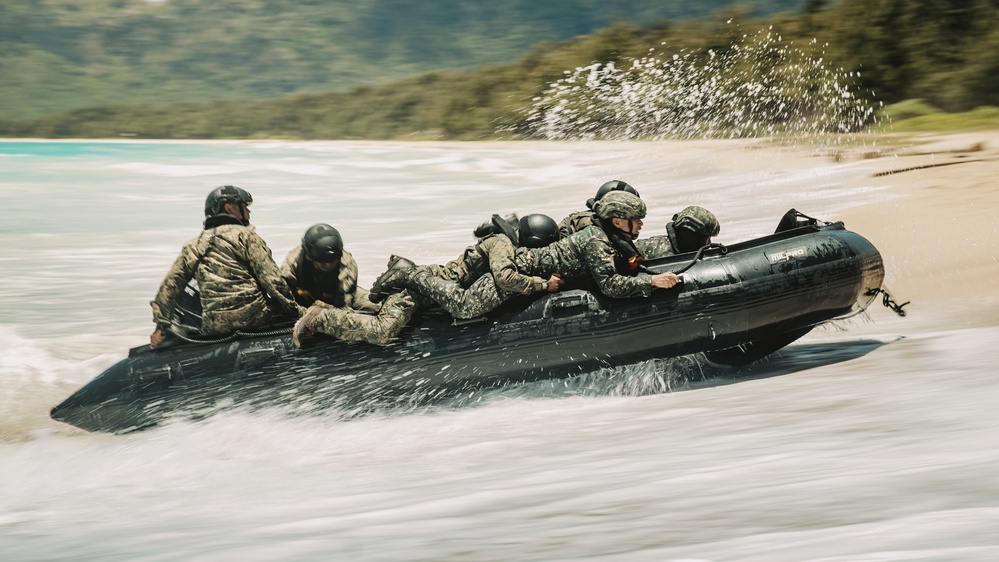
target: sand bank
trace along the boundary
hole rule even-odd
[[[847,227],[869,238],[883,254],[886,266],[886,286],[900,303],[911,299],[905,324],[944,328],[968,328],[999,324],[999,156],[999,131],[871,137],[852,147],[785,146],[758,140],[679,141],[648,143],[573,143],[572,152],[594,151],[606,156],[619,151],[622,159],[634,159],[636,152],[653,156],[652,163],[629,171],[628,180],[636,185],[662,185],[662,177],[683,175],[677,166],[702,166],[698,172],[729,176],[748,176],[759,170],[798,170],[823,166],[843,166],[864,172],[850,174],[849,187],[871,194],[869,202],[840,211],[817,208],[801,209],[823,219],[843,221]],[[540,150],[556,149],[559,143],[544,143]]]
[[[999,132],[940,134],[890,139],[891,144],[875,154],[866,153],[867,163],[877,170],[859,181],[866,185],[885,186],[892,199],[848,210],[842,218],[850,228],[865,235],[879,248],[885,258],[887,275],[886,284],[900,299],[912,300],[910,315],[922,314],[948,327],[972,327],[998,324],[999,320],[999,215]],[[857,152],[845,154],[844,160],[864,158],[866,154]]]

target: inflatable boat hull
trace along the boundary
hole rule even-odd
[[[613,299],[583,289],[510,302],[480,321],[455,324],[448,315],[436,311],[416,316],[394,345],[382,347],[319,338],[301,350],[293,347],[289,331],[274,336],[250,336],[212,345],[186,343],[161,350],[140,346],[52,410],[52,418],[91,431],[124,432],[154,425],[172,416],[201,417],[231,407],[280,407],[293,414],[382,402],[403,401],[519,382],[568,377],[598,368],[701,352],[718,352],[761,341],[789,343],[814,326],[866,308],[884,279],[882,257],[870,242],[837,223],[799,228],[723,248],[710,249],[683,273],[684,283],[670,290],[656,290],[651,298]],[[652,272],[676,271],[691,264],[692,253],[647,263]]]

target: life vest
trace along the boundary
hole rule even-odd
[[[647,272],[643,264],[644,256],[636,246],[633,241],[626,237],[615,227],[608,222],[604,223],[595,214],[592,218],[593,224],[601,228],[606,234],[612,246],[615,250],[615,269],[620,275],[634,276],[641,272]]]
[[[306,257],[303,251],[296,265],[296,295],[300,301],[309,305],[319,300],[338,307],[344,307],[346,303],[346,297],[339,278],[340,266],[328,272],[323,272],[316,269]]]

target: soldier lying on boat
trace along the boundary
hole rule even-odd
[[[522,274],[545,277],[556,273],[568,284],[592,281],[603,294],[617,298],[649,296],[655,288],[671,288],[679,282],[678,276],[671,272],[649,275],[641,264],[645,257],[635,244],[644,223],[646,205],[638,196],[624,189],[610,190],[592,205],[594,212],[590,219],[590,225],[546,247],[519,252],[516,257],[517,268]]]
[[[642,228],[647,208],[639,197],[623,189],[611,189],[593,204],[594,213],[590,218],[590,225],[563,239],[538,247],[520,247],[515,250],[513,264],[520,279],[550,280],[543,286],[537,285],[527,294],[560,289],[566,284],[587,285],[592,283],[605,295],[617,298],[649,296],[655,288],[671,288],[679,282],[678,276],[671,272],[647,274],[641,264],[644,258],[634,242]],[[372,287],[373,294],[405,288],[434,299],[457,319],[472,318],[490,311],[512,294],[496,290],[495,276],[481,275],[464,290],[459,276],[454,274],[465,258],[476,259],[478,251],[472,246],[458,259],[445,266],[417,267],[407,260],[398,257]]]
[[[438,304],[457,319],[475,318],[489,312],[514,295],[531,295],[560,290],[562,279],[553,272],[544,277],[526,275],[516,267],[515,254],[522,249],[542,247],[556,240],[558,232],[554,220],[543,214],[532,214],[518,219],[515,215],[505,218],[494,215],[491,220],[478,228],[475,233],[480,239],[476,244],[465,249],[462,255],[444,265],[415,266],[411,261],[394,255],[389,264],[389,269],[378,278],[372,287],[372,299],[377,300],[396,290],[407,289]]]
[[[721,227],[714,215],[703,207],[689,206],[673,216],[672,221],[666,225],[667,234],[634,241],[646,260],[666,257],[680,253],[693,252],[711,243],[711,238],[719,233]],[[626,182],[619,180],[612,180],[601,185],[594,197],[587,201],[586,205],[589,210],[572,213],[559,223],[560,238],[565,238],[591,224],[594,215],[593,207],[603,196],[613,191],[624,191],[640,197],[636,189]]]
[[[212,190],[206,199],[204,228],[200,235],[184,244],[180,254],[167,274],[151,304],[156,328],[149,338],[153,348],[164,342],[173,320],[175,304],[191,279],[196,279],[200,291],[201,329],[205,335],[227,334],[239,330],[253,330],[295,317],[305,310],[296,303],[273,258],[269,247],[250,224],[250,205],[253,200],[248,191],[227,184]]]
[[[310,307],[294,326],[293,340],[296,347],[301,347],[301,337],[314,333],[321,333],[344,341],[358,341],[387,346],[407,324],[414,312],[414,302],[405,292],[390,296],[382,305],[371,302],[367,290],[357,286],[358,268],[353,256],[344,249],[341,234],[329,224],[312,225],[306,232],[301,244],[290,252],[282,267],[281,274],[294,293],[299,304]]]
[[[639,197],[640,196],[637,190],[629,184],[620,180],[611,180],[601,185],[598,189],[594,197],[587,200],[586,203],[587,210],[573,213],[564,218],[558,225],[559,238],[565,238],[577,232],[590,225],[594,215],[593,208],[595,203],[600,200],[603,196],[612,191],[625,191]]]

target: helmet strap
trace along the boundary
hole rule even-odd
[[[613,227],[619,232],[632,241],[637,240],[637,235],[633,234],[634,226],[634,219],[626,219],[628,222],[628,226],[627,230],[619,227],[613,223],[613,219],[611,222]]]

